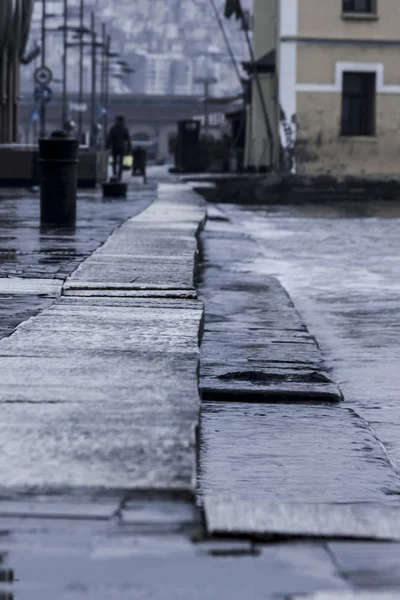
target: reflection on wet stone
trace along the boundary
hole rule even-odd
[[[114,202],[111,206],[102,201],[100,193],[87,193],[78,195],[78,219],[76,227],[60,228],[39,225],[39,197],[35,194],[22,195],[18,190],[11,190],[7,196],[2,198],[0,204],[0,277],[0,281],[9,281],[8,287],[0,286],[0,338],[11,333],[18,324],[49,306],[59,294],[62,280],[72,273],[83,259],[96,249],[122,221],[145,208],[154,200],[156,194],[155,189],[142,190],[139,198],[130,198],[128,202]],[[17,278],[21,281],[36,281],[34,288],[24,287],[18,283]],[[49,292],[46,280],[59,282],[54,290]]]

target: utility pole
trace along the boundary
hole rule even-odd
[[[210,86],[218,81],[215,78],[210,76],[205,76],[207,77],[196,78],[194,83],[203,84],[204,86],[204,115],[205,119],[204,128],[204,135],[207,136],[209,131],[210,124],[209,123],[209,104],[210,90]]]
[[[120,54],[117,52],[111,52],[111,37],[109,34],[107,37],[106,46],[107,50],[106,51],[105,77],[105,104],[104,127],[104,135],[107,136],[109,120],[109,107],[110,85],[110,58],[117,58]]]
[[[46,60],[46,0],[42,0],[42,12],[41,35],[41,66],[44,67]],[[40,104],[40,137],[46,137],[46,108],[43,96]]]
[[[97,47],[96,40],[97,36],[95,30],[95,15],[93,11],[91,14],[91,24],[92,46],[92,53],[91,93],[91,124],[90,141],[90,145],[91,149],[95,149],[96,143],[96,78],[97,74],[96,45]]]
[[[84,0],[80,0],[79,23],[80,34],[79,41],[79,95],[78,102],[82,109],[83,99],[83,85],[84,63],[84,42],[83,38],[84,22]],[[83,126],[83,113],[81,109],[78,114],[78,131],[80,144],[82,140]]]
[[[100,101],[102,112],[103,138],[104,146],[105,142],[107,133],[105,131],[105,118],[106,96],[106,78],[107,56],[108,52],[107,41],[107,36],[106,25],[104,22],[102,25],[102,53],[101,76],[101,88]]]
[[[67,71],[68,33],[68,0],[64,0],[63,15],[63,59],[62,63],[63,73],[62,98],[62,123],[61,125],[62,129],[66,127],[68,114],[67,101]]]

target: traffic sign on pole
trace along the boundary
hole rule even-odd
[[[40,66],[35,70],[34,75],[34,81],[39,85],[47,86],[51,82],[53,78],[53,74],[50,68],[49,68],[45,66]]]
[[[38,109],[34,109],[31,113],[31,114],[30,118],[32,122],[39,122],[40,120],[40,112]]]
[[[39,86],[35,88],[34,95],[34,100],[39,103],[46,104],[50,102],[53,98],[53,94],[52,89],[46,86]]]

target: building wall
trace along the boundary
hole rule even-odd
[[[297,84],[324,84],[332,86],[336,81],[336,63],[350,62],[355,63],[381,63],[384,68],[384,85],[400,85],[400,70],[399,66],[400,46],[396,47],[373,44],[363,45],[333,44],[298,43],[297,56]]]
[[[298,94],[298,133],[296,151],[297,167],[299,173],[353,174],[398,174],[400,161],[400,97],[387,94],[381,94],[377,96],[376,109],[376,137],[343,137],[339,136],[341,109],[341,95],[335,92],[321,94],[309,92]]]
[[[280,110],[279,119],[279,140],[282,151],[282,158],[285,157],[285,164],[287,169],[293,172],[297,169],[294,160],[294,150],[297,132],[296,127],[297,110],[296,103],[297,59],[297,41],[299,4],[299,0],[279,0],[279,24],[277,62],[277,70],[279,85],[278,101]]]
[[[400,6],[399,0],[377,0],[377,18],[367,16],[365,19],[355,20],[349,17],[342,19],[342,0],[299,0],[298,35],[302,37],[337,39],[347,39],[352,38],[359,39],[399,40]]]
[[[398,67],[398,53],[400,48],[373,44],[358,45],[348,44],[319,44],[299,43],[297,53],[296,115],[297,127],[296,160],[298,172],[319,172],[357,174],[371,173],[397,174],[399,170],[400,150],[400,73]],[[340,135],[343,73],[347,71],[372,72],[376,74],[376,100],[375,115],[376,131],[374,136],[358,137],[343,137]]]
[[[249,153],[249,164],[258,168],[264,166],[269,166],[271,162],[271,152],[270,150],[272,142],[272,164],[276,167],[279,160],[279,141],[278,118],[277,87],[277,79],[275,74],[260,74],[260,84],[266,107],[272,133],[272,140],[269,139],[267,127],[257,84],[254,80],[252,86],[253,87],[252,96],[253,97],[251,119],[251,149]]]
[[[276,47],[277,36],[278,4],[277,0],[254,0],[254,53],[256,58],[259,58],[269,51]]]
[[[275,74],[260,74],[259,78],[272,132],[272,142],[269,137],[258,85],[254,76],[252,84],[252,107],[249,113],[245,160],[246,166],[265,167],[277,167],[279,159],[279,136],[277,79]],[[260,58],[272,50],[276,49],[277,41],[278,15],[278,0],[254,0],[254,30],[253,34],[254,54],[256,59]],[[271,163],[271,143],[272,145],[272,166]]]
[[[287,131],[291,126],[295,146],[293,170],[309,173],[358,174],[398,174],[400,156],[399,145],[400,123],[400,73],[398,56],[400,51],[398,28],[400,21],[400,2],[396,0],[377,0],[377,15],[366,15],[362,18],[341,14],[342,0],[330,0],[326,3],[319,0],[280,0],[280,37],[278,54],[279,100]],[[341,137],[342,84],[344,72],[373,72],[376,76],[375,136]],[[281,123],[281,141],[285,142]]]

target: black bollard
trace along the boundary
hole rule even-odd
[[[127,194],[127,189],[128,187],[126,183],[122,182],[116,177],[111,177],[109,182],[105,182],[102,184],[103,194],[103,198],[126,198]]]
[[[76,208],[78,165],[78,158],[79,140],[69,137],[65,131],[54,131],[49,138],[39,139],[40,170],[41,174],[40,193],[40,215],[42,225],[48,225],[65,226],[74,225],[76,221]]]

